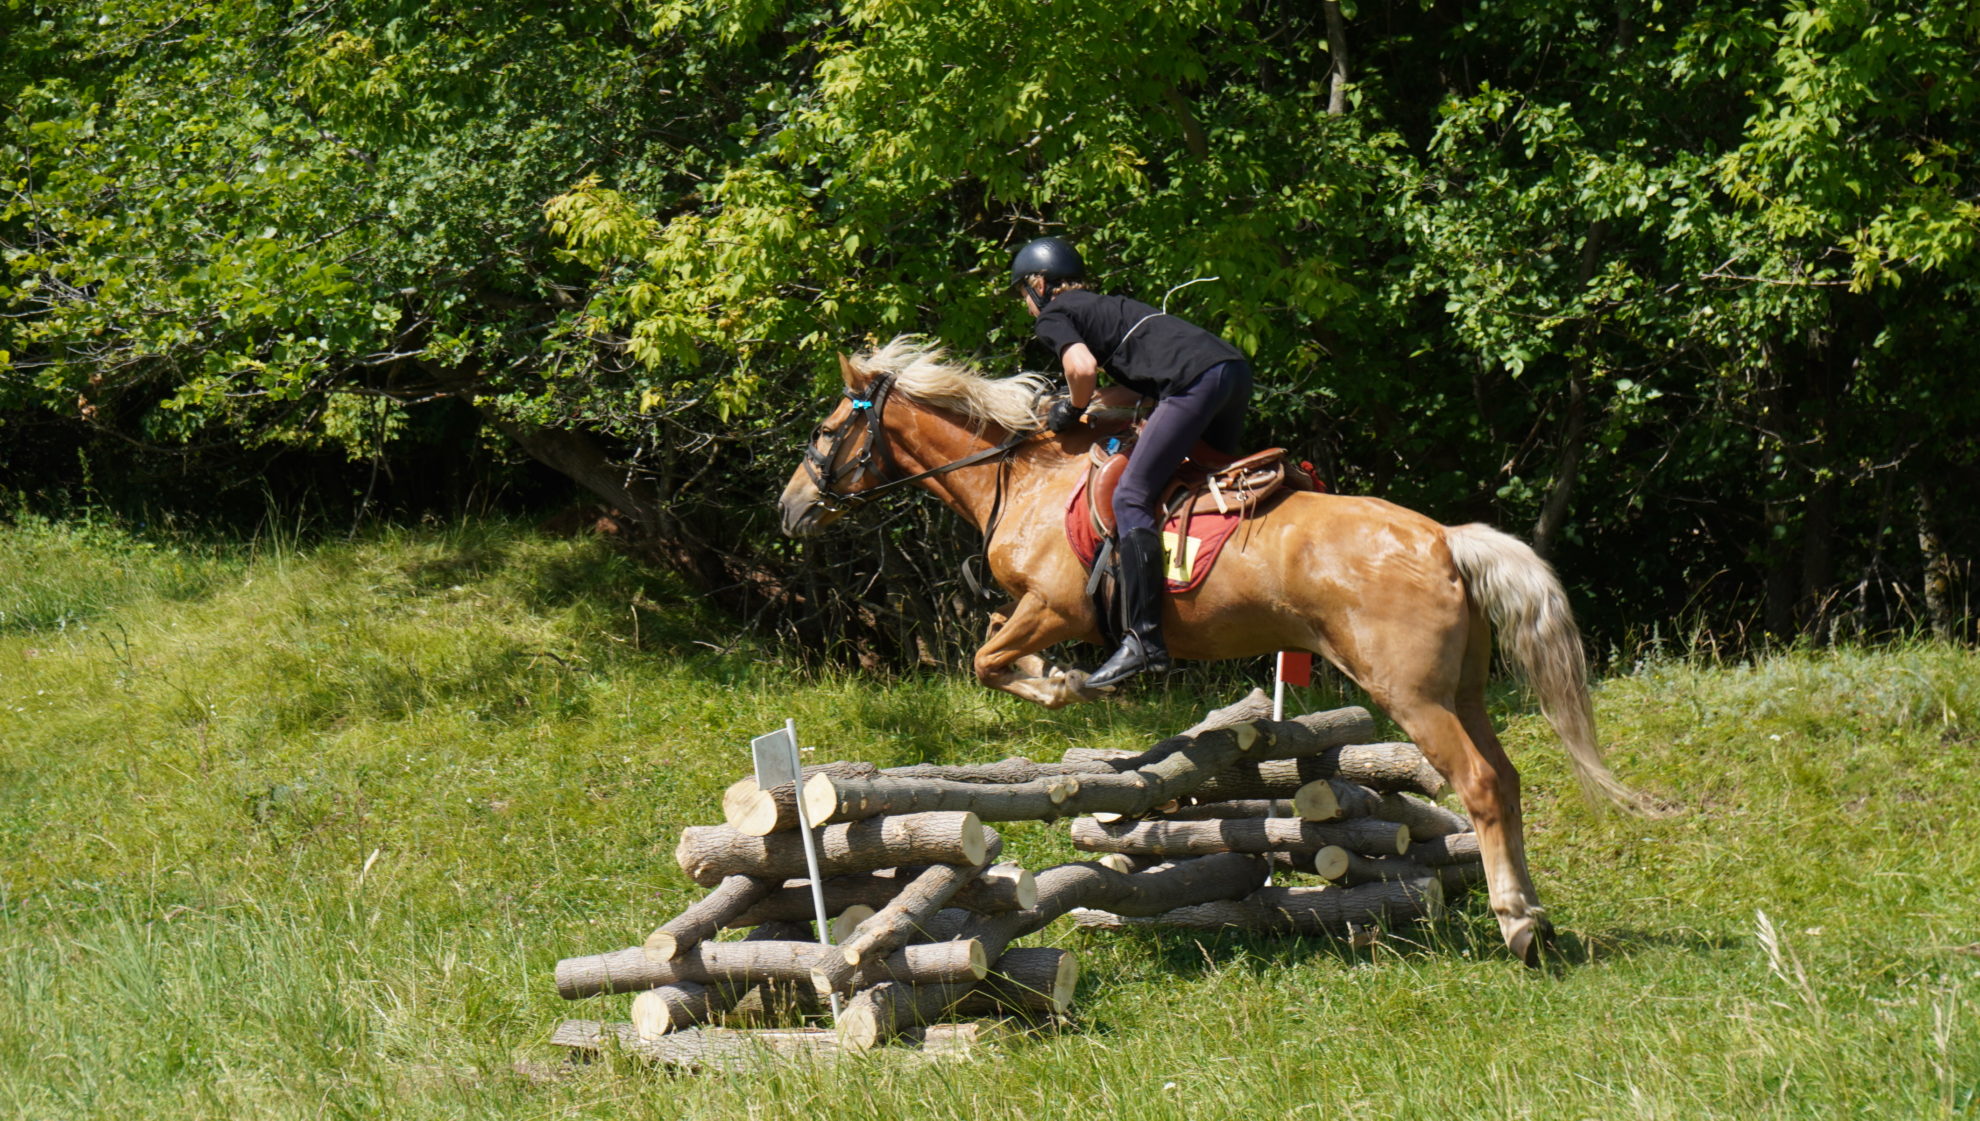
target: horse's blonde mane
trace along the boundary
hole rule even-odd
[[[919,336],[904,335],[852,358],[853,367],[868,374],[892,374],[897,390],[917,401],[1015,432],[1029,430],[1038,426],[1037,401],[1050,382],[1035,373],[997,379],[984,376],[965,361],[952,360],[942,346]]]

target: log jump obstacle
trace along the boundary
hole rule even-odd
[[[1365,946],[1383,926],[1437,917],[1447,896],[1484,881],[1476,837],[1465,817],[1436,803],[1446,783],[1411,743],[1375,743],[1372,717],[1358,706],[1273,721],[1271,699],[1257,691],[1143,752],[1071,749],[1055,764],[1015,758],[980,765],[879,767],[859,762],[827,762],[767,791],[745,777],[723,796],[725,824],[684,828],[674,855],[686,873],[710,892],[632,947],[558,962],[555,983],[565,999],[633,993],[630,1022],[565,1021],[551,1041],[582,1052],[615,1046],[681,1068],[735,1069],[770,1056],[865,1051],[896,1039],[920,1040],[925,1054],[960,1049],[986,1028],[969,1017],[1012,1017],[1039,1023],[1068,1013],[1079,966],[1069,950],[1012,944],[1069,914],[1079,928],[1161,927],[1342,934]],[[990,822],[1068,820],[1074,846],[1097,857],[1033,872],[1001,860],[1003,841]],[[798,828],[800,806],[813,829],[824,907],[833,918],[830,945],[808,937],[814,897]],[[792,1026],[833,997],[849,997],[831,1028]],[[1319,886],[1260,886],[1274,870],[1318,876]],[[748,932],[738,940],[714,940],[728,929]]]

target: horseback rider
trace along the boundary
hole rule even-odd
[[[1252,385],[1252,370],[1242,352],[1214,334],[1138,300],[1088,291],[1083,262],[1071,244],[1048,236],[1028,242],[1012,259],[1012,280],[1035,319],[1035,334],[1060,356],[1069,392],[1052,406],[1046,424],[1060,434],[1078,425],[1094,394],[1098,372],[1105,368],[1111,380],[1157,402],[1144,424],[1113,498],[1125,633],[1118,648],[1085,682],[1090,689],[1112,688],[1141,672],[1164,672],[1171,666],[1160,628],[1165,569],[1159,504],[1161,491],[1198,440],[1226,454],[1238,454]]]

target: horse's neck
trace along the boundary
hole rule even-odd
[[[980,530],[985,529],[1001,501],[1007,503],[1013,494],[1024,491],[1044,476],[1063,472],[1071,458],[1052,441],[1034,441],[1015,448],[1007,461],[1000,459],[924,479],[919,484]],[[913,421],[890,433],[897,467],[904,475],[937,469],[1003,442],[1009,434],[994,426],[980,429],[970,421],[939,411],[919,408],[912,411]]]

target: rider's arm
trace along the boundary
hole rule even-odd
[[[1098,364],[1090,350],[1082,341],[1066,347],[1061,356],[1072,405],[1083,410],[1093,397],[1097,381]]]

